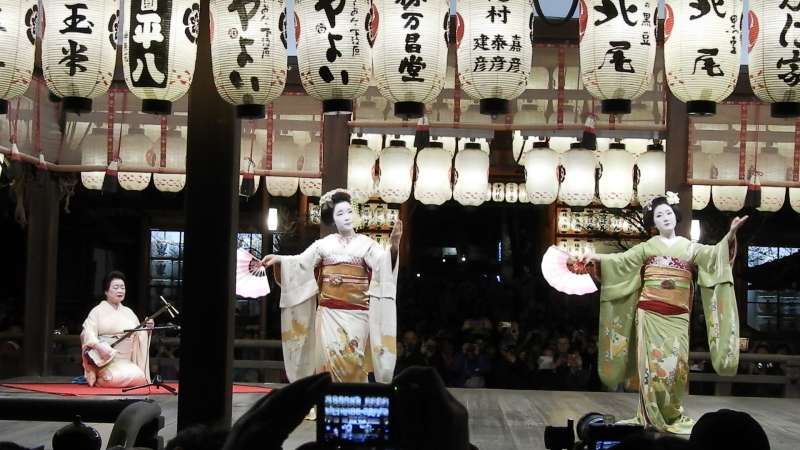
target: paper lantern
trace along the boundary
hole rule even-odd
[[[308,144],[303,147],[303,161],[302,172],[318,173],[320,170],[319,157],[322,150],[320,138],[315,135]],[[299,178],[299,188],[304,195],[314,197],[320,197],[322,194],[322,178]]]
[[[367,139],[353,139],[348,150],[348,184],[347,188],[354,203],[364,203],[368,201],[374,189],[374,180],[373,175],[377,154],[369,147]]]
[[[693,146],[691,155],[692,161],[692,178],[699,179],[711,179],[711,163],[708,154],[702,152],[700,146]],[[692,185],[692,210],[701,210],[705,208],[710,201],[711,193],[711,186],[705,185]]]
[[[750,0],[749,23],[749,75],[751,87],[758,98],[767,103],[771,103],[771,116],[780,118],[800,116],[800,70],[797,65],[800,60],[800,37],[797,30],[800,19],[796,6],[784,1]]]
[[[123,34],[123,50],[122,57],[125,80],[129,89],[134,95],[142,100],[142,111],[146,113],[165,115],[171,114],[172,103],[186,94],[190,86],[195,68],[196,46],[199,30],[200,5],[196,0],[173,0],[169,1],[139,0],[127,0],[126,21]],[[239,16],[250,17],[256,9],[243,2],[232,2],[230,7],[236,7]],[[237,58],[248,59],[247,52],[237,53]]]
[[[586,206],[590,204],[594,198],[595,188],[595,176],[596,160],[593,152],[580,147],[580,143],[573,143],[568,151],[560,156],[560,160],[564,175],[558,194],[558,200],[570,206]]]
[[[295,33],[297,40],[297,57],[300,79],[306,92],[314,98],[323,101],[323,111],[352,111],[352,100],[362,96],[368,89],[371,72],[371,50],[369,44],[369,24],[367,18],[370,8],[370,0],[358,0],[346,1],[295,0]]]
[[[526,89],[531,69],[532,43],[530,38],[533,24],[532,5],[530,0],[508,0],[501,2],[493,2],[485,0],[460,0],[457,6],[457,48],[458,74],[462,90],[472,98],[480,100],[480,110],[482,114],[495,115],[506,114],[511,111],[509,100],[515,99]]]
[[[735,212],[741,210],[744,206],[747,190],[747,186],[712,186],[712,196],[714,204],[720,211],[730,211]],[[715,155],[712,162],[712,179],[727,180],[739,180],[739,152],[738,148],[730,147],[721,154]]]
[[[447,36],[450,4],[449,0],[428,0],[424,2],[417,0],[374,0],[370,20],[370,39],[373,43],[373,67],[376,86],[383,97],[394,103],[394,111],[396,116],[407,118],[417,118],[423,115],[426,104],[433,102],[438,96],[444,84],[447,65]]]
[[[742,9],[740,0],[713,1],[679,0],[666,0],[664,30],[665,35],[664,56],[667,81],[671,91],[681,101],[687,103],[687,112],[691,115],[712,115],[716,113],[716,103],[722,101],[733,91],[738,78],[740,62],[740,14]]]
[[[579,21],[581,79],[586,90],[593,96],[601,100],[601,109],[604,114],[627,114],[631,112],[631,100],[637,98],[651,87],[656,51],[657,2],[646,0],[629,0],[620,3],[600,0],[582,0]]]
[[[452,155],[445,149],[443,142],[430,142],[428,146],[419,151],[416,158],[417,176],[414,188],[414,197],[422,203],[429,205],[439,205],[452,198],[452,190],[450,177],[452,162]]]
[[[108,164],[108,129],[104,127],[95,127],[85,139],[80,147],[81,157],[81,165],[88,166],[99,166],[106,167]],[[100,171],[81,172],[81,182],[85,188],[92,190],[101,190],[105,174],[105,170]]]
[[[609,150],[601,153],[599,159],[601,171],[598,188],[600,199],[604,206],[611,208],[622,208],[628,205],[632,199],[634,193],[633,179],[635,160],[635,156],[626,150],[625,144],[618,142],[609,144]]]
[[[150,167],[154,166],[156,158],[156,154],[153,148],[153,142],[144,134],[144,130],[139,127],[135,128],[131,127],[126,135],[122,137],[120,145],[120,163],[122,166],[145,167]],[[144,190],[149,184],[153,173],[145,172],[125,172],[119,171],[118,176],[119,184],[124,190],[140,191]]]
[[[291,136],[287,135],[279,135],[275,137],[272,156],[272,170],[279,171],[290,171],[294,172],[298,170],[298,161],[301,156],[300,149]],[[270,195],[278,197],[292,197],[297,191],[299,181],[297,177],[272,176],[265,176],[267,191]]]
[[[524,155],[524,161],[526,184],[526,195],[530,203],[537,204],[548,204],[553,203],[557,199],[559,188],[559,181],[558,177],[559,167],[559,154],[550,148],[548,142],[534,142],[533,149]]]
[[[186,165],[187,142],[179,130],[170,130],[166,132],[166,156],[163,163],[160,155],[158,166],[175,169],[181,169],[185,171]],[[186,179],[186,174],[165,174],[153,173],[153,181],[156,189],[162,192],[179,192],[185,187]]]
[[[521,203],[530,203],[528,196],[527,191],[526,183],[520,183],[519,182],[517,192],[518,190],[518,201]]]
[[[465,206],[477,206],[491,199],[491,186],[488,182],[490,161],[488,153],[483,151],[479,143],[468,142],[456,155],[454,164],[456,175],[453,191],[453,199]]]
[[[505,198],[505,184],[503,183],[497,182],[492,184],[492,201],[497,202],[503,202]]]
[[[795,212],[800,213],[800,188],[789,188],[789,195],[790,205]]]
[[[92,99],[107,92],[113,80],[116,57],[116,45],[108,39],[107,25],[114,23],[113,19],[118,8],[118,2],[113,0],[83,0],[74,2],[43,1],[46,23],[42,39],[42,66],[45,80],[50,91],[62,99],[63,108],[68,111],[79,113],[91,111]]]
[[[505,201],[509,203],[516,203],[518,199],[518,187],[517,183],[510,182],[505,184]]]
[[[636,163],[639,176],[637,191],[637,196],[639,203],[643,205],[655,198],[664,195],[666,191],[665,184],[665,154],[663,146],[659,143],[655,143],[647,146],[647,151],[639,156]]]
[[[415,152],[407,147],[404,141],[400,140],[392,140],[389,147],[385,148],[381,153],[379,161],[380,171],[380,176],[378,189],[380,197],[387,203],[403,203],[409,198],[412,188],[412,176]]]
[[[240,165],[239,188],[241,189],[244,177],[241,173],[245,173],[251,170],[260,169],[264,167],[264,159],[266,151],[266,147],[265,134],[260,130],[254,130],[254,133],[242,133],[241,137],[240,154]],[[253,175],[254,186],[257,191],[261,178],[259,175]]]
[[[757,170],[763,173],[760,177],[761,183],[778,182],[783,182],[787,181],[787,167],[790,167],[790,162],[778,153],[777,147],[767,147],[762,150],[758,156],[757,165]],[[770,212],[775,212],[780,210],[783,206],[786,195],[786,188],[780,187],[761,186],[761,204],[757,209],[761,211]]]
[[[38,8],[37,0],[0,0],[0,114],[6,114],[8,109],[7,100],[15,98],[23,94],[27,89],[33,75],[35,43],[35,32]]]
[[[256,2],[239,2],[228,0],[210,0],[212,67],[215,84],[218,92],[223,99],[236,106],[237,117],[251,119],[265,117],[265,105],[280,97],[284,89],[287,73],[287,54],[284,30],[285,9],[284,0],[260,0]]]

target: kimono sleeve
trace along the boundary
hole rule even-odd
[[[284,308],[297,305],[316,295],[319,290],[318,284],[314,274],[314,270],[321,260],[320,245],[320,241],[318,240],[312,244],[302,253],[298,255],[286,256],[281,256],[280,261],[281,291],[280,307]]]
[[[370,298],[369,315],[369,345],[371,356],[371,361],[376,381],[383,383],[391,383],[397,359],[396,340],[397,329],[396,296],[398,269],[397,260],[393,265],[391,259],[391,252],[373,241],[368,248],[364,258],[372,272],[368,294]]]

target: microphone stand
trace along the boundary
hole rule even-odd
[[[151,382],[146,384],[125,388],[122,389],[122,392],[126,392],[137,389],[153,386],[157,388],[162,388],[168,391],[173,395],[179,395],[176,389],[164,383],[160,375],[156,374],[153,378]]]

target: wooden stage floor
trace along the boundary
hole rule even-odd
[[[545,449],[543,439],[544,428],[549,425],[565,426],[568,417],[576,420],[588,411],[604,412],[623,419],[635,411],[636,395],[623,393],[494,390],[489,389],[451,389],[453,393],[469,410],[471,442],[481,450],[502,449]],[[689,396],[685,405],[689,414],[696,419],[706,412],[727,408],[749,412],[765,429],[773,450],[796,450],[800,441],[800,399],[783,399],[735,397]],[[0,441],[7,440],[28,446],[43,445],[50,450],[52,434],[65,423],[0,421]],[[177,424],[177,396],[158,395],[150,397],[161,405],[166,423],[161,433],[166,443],[175,435]],[[284,444],[286,450],[292,449],[315,438],[314,422],[305,421],[290,436]],[[260,398],[262,394],[234,394],[233,415],[235,420]],[[14,396],[18,398],[57,397],[46,394],[24,393],[14,390],[0,388],[0,397]],[[104,447],[113,424],[91,424],[102,434]]]

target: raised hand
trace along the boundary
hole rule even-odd
[[[269,267],[275,264],[280,262],[280,256],[278,255],[277,255],[272,254],[264,256],[261,260],[262,265],[266,266],[264,267]]]
[[[396,251],[398,250],[399,246],[402,236],[403,224],[401,220],[397,220],[391,232],[389,240],[390,240],[390,244],[393,250]]]
[[[731,234],[735,234],[742,225],[748,220],[749,216],[746,216],[742,217],[735,217],[732,221],[730,226],[730,230]]]

